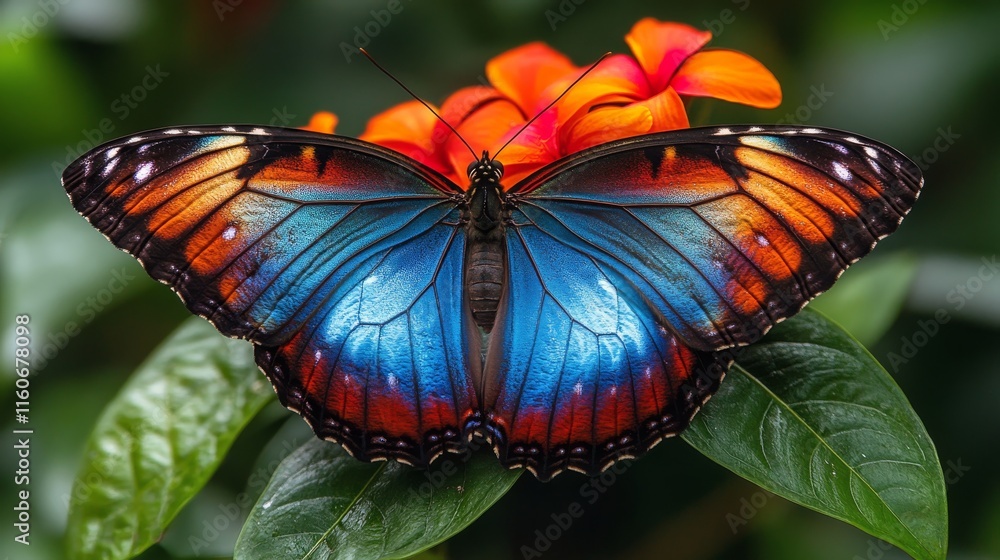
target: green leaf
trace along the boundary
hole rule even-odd
[[[874,344],[885,334],[901,311],[916,273],[919,260],[906,252],[885,257],[865,260],[851,267],[832,289],[817,298],[810,307],[825,314],[845,329],[864,345]]]
[[[705,455],[739,475],[782,497],[853,525],[897,546],[917,559],[944,560],[947,547],[947,513],[944,478],[936,451],[923,425],[892,378],[860,344],[819,313],[807,310],[779,325],[760,342],[738,351],[737,360],[716,394],[682,437]]]
[[[438,460],[427,470],[417,469],[394,462],[363,463],[350,456],[338,445],[316,439],[302,446],[282,462],[250,514],[237,543],[235,557],[241,560],[306,559],[314,560],[348,558],[356,560],[406,557],[427,549],[455,534],[475,520],[509,490],[523,471],[502,468],[494,455],[485,449],[463,455],[449,454]]]
[[[270,386],[254,365],[250,344],[225,338],[202,318],[192,318],[171,335],[137,371],[104,411],[85,448],[83,465],[73,485],[68,526],[68,546],[72,559],[130,559],[157,541],[173,517],[206,483],[243,427],[274,396]]]
[[[411,556],[406,557],[406,560],[447,560],[448,558],[447,552],[445,548],[448,544],[443,544],[435,548],[421,552]]]

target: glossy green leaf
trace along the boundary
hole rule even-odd
[[[82,467],[75,480],[71,497],[67,545],[73,559],[129,559],[155,543],[175,515],[207,482],[244,426],[273,396],[272,388],[254,365],[250,344],[225,338],[202,318],[192,318],[168,338],[137,371],[105,410],[87,444]]]
[[[944,478],[936,451],[923,425],[892,378],[860,344],[818,312],[807,310],[774,328],[762,341],[738,351],[737,360],[718,391],[682,437],[710,458],[743,477],[780,496],[853,525],[900,548],[921,560],[944,560],[947,547],[947,513]]]
[[[907,294],[914,279],[919,261],[913,255],[902,253],[880,258],[867,259],[851,267],[830,291],[823,294],[810,304],[813,309],[822,312],[841,326],[864,345],[871,345],[878,341],[892,325],[905,303]]]
[[[405,558],[435,545],[455,534],[475,520],[509,490],[523,471],[502,468],[494,455],[485,449],[464,455],[445,455],[428,470],[416,469],[393,462],[363,463],[349,456],[340,446],[315,439],[304,445],[282,462],[251,513],[237,543],[235,558],[240,560],[305,559],[364,559]]]

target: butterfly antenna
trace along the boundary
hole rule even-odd
[[[584,72],[578,77],[556,98],[534,116],[498,150],[493,155],[494,159],[518,136],[528,128],[533,122],[550,109],[561,99],[578,83],[601,63],[605,59],[613,53],[607,52],[597,60]]]
[[[360,52],[376,67],[401,87],[405,91],[429,110],[432,114],[452,131],[470,151],[474,159],[478,159],[479,157],[469,143],[459,134],[457,130],[426,102],[418,96],[404,84],[374,59],[364,48],[359,48]]]

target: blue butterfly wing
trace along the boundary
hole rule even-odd
[[[610,267],[561,239],[569,232],[545,229],[532,223],[522,212],[515,211],[507,231],[508,283],[491,336],[486,365],[487,430],[502,463],[527,467],[543,481],[567,468],[593,475],[622,457],[638,456],[664,437],[681,431],[704,401],[716,390],[730,361],[725,356],[697,351],[681,343],[632,285]]]
[[[490,435],[502,460],[509,465],[524,465],[545,478],[567,467],[594,474],[620,457],[638,455],[662,438],[680,431],[716,387],[732,353],[725,349],[754,342],[775,323],[795,313],[811,298],[828,288],[848,265],[870,251],[877,240],[894,231],[917,197],[922,181],[919,169],[902,154],[883,144],[842,132],[798,127],[755,127],[749,130],[695,129],[637,137],[595,147],[548,166],[507,191],[515,208],[507,232],[508,282],[486,360],[484,404]]]
[[[388,150],[352,139],[279,128],[208,127],[195,130],[169,129],[149,132],[101,146],[71,165],[64,174],[64,185],[77,209],[115,244],[138,258],[151,276],[172,286],[192,311],[209,319],[224,333],[254,342],[257,362],[273,383],[283,404],[303,415],[319,436],[343,443],[350,452],[365,460],[391,458],[424,465],[442,451],[460,447],[469,431],[477,428],[477,402],[471,382],[480,369],[478,337],[463,299],[462,270],[465,243],[454,198],[462,192],[442,176]]]

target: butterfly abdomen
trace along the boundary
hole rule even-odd
[[[476,324],[488,332],[492,330],[504,285],[506,256],[504,246],[504,217],[509,217],[499,181],[502,176],[502,165],[490,159],[488,153],[484,153],[482,159],[469,165],[470,186],[465,199],[465,214],[467,241],[465,257],[465,272],[464,283],[470,307]]]
[[[469,237],[467,247],[465,281],[471,310],[477,325],[489,332],[493,326],[503,288],[505,255],[502,237],[496,239],[474,234]]]

